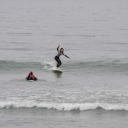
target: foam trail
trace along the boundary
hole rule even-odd
[[[42,69],[44,69],[48,70],[46,69],[51,70],[55,67],[55,62],[49,62],[45,61],[41,64],[45,67]]]
[[[61,111],[65,111],[78,110],[82,111],[87,110],[93,110],[99,108],[101,108],[105,110],[124,110],[128,111],[128,104],[116,104],[100,103],[57,103],[51,102],[53,103],[47,103],[45,102],[39,103],[32,101],[16,102],[11,101],[7,101],[5,102],[0,102],[0,108],[24,108],[22,107],[26,108],[30,108],[34,107],[39,108],[54,109]]]

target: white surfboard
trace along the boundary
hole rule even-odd
[[[60,69],[56,69],[56,67],[54,67],[53,70],[53,72],[58,73],[62,73],[62,70]]]

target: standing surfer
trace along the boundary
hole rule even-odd
[[[58,52],[56,56],[55,55],[55,59],[57,62],[56,68],[58,71],[58,69],[62,63],[59,57],[62,55],[63,55],[68,58],[70,59],[70,57],[68,57],[68,56],[64,54],[64,48],[62,48],[59,50],[60,45],[58,45],[57,50]]]

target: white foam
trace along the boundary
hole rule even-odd
[[[41,64],[46,65],[48,65],[52,67],[55,67],[55,62],[49,62],[45,61]]]
[[[42,69],[49,70],[53,70],[55,66],[55,62],[49,62],[45,61],[41,64],[45,67]]]
[[[28,108],[37,107],[35,108],[40,108],[55,109],[61,111],[61,110],[65,111],[78,110],[82,111],[87,110],[91,110],[95,109],[100,108],[107,110],[124,110],[128,111],[128,104],[116,104],[100,103],[53,103],[55,102],[47,103],[45,102],[39,103],[32,101],[17,102],[9,101],[3,102],[5,101],[1,102],[0,103],[0,108],[11,108],[9,107],[16,108],[21,108],[23,107]]]

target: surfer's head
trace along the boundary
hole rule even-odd
[[[30,75],[34,74],[32,73],[34,72],[30,71]]]
[[[62,49],[61,47],[60,52],[63,53],[64,51],[63,47]]]

